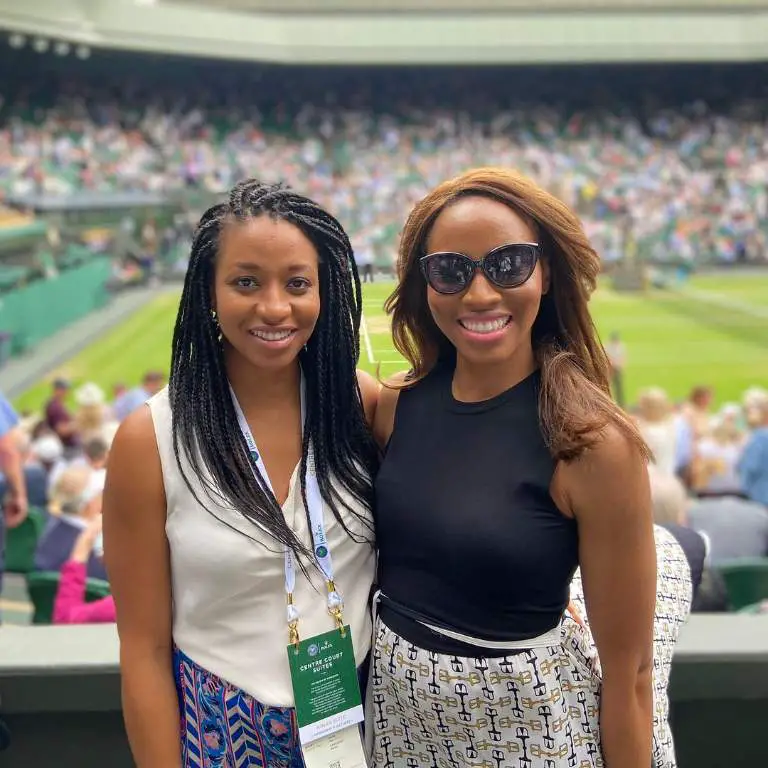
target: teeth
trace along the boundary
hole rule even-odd
[[[292,330],[280,331],[260,331],[251,331],[251,334],[261,339],[268,341],[280,341],[289,337],[293,332]]]
[[[502,329],[509,323],[510,319],[509,317],[505,317],[489,321],[475,321],[461,320],[460,324],[468,330],[477,333],[490,333]]]

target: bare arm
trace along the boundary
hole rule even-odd
[[[6,477],[9,493],[5,508],[6,520],[9,528],[17,527],[26,517],[28,509],[26,485],[21,458],[15,440],[16,429],[12,429],[0,438],[0,466]]]
[[[180,715],[172,668],[172,623],[170,565],[168,545],[165,533],[166,503],[160,462],[149,408],[142,407],[127,418],[118,430],[110,454],[103,503],[105,559],[115,601],[119,636],[124,719],[135,762],[138,768],[181,768]]]
[[[366,372],[358,370],[357,375],[366,421],[371,428],[373,427],[381,386],[375,378]]]
[[[374,436],[381,449],[385,449],[390,438],[394,427],[395,414],[399,395],[399,389],[393,389],[386,387],[382,387],[379,396],[373,427]],[[392,378],[392,383],[397,385],[401,384],[404,379],[405,374],[401,373]]]
[[[600,659],[603,673],[600,718],[601,743],[607,768],[649,768],[652,754],[652,710],[653,623],[656,586],[656,559],[649,484],[646,466],[640,455],[619,432],[608,427],[601,442],[584,456],[570,463],[558,466],[557,481],[578,524],[580,561],[587,612]]]

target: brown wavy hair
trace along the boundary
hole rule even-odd
[[[453,202],[468,196],[486,197],[504,203],[532,224],[550,270],[550,289],[543,297],[532,331],[533,352],[541,373],[539,412],[544,437],[555,460],[572,460],[596,443],[607,425],[615,425],[647,460],[651,454],[632,420],[610,397],[609,364],[588,309],[588,300],[596,287],[601,259],[589,243],[579,219],[565,204],[520,173],[500,168],[474,169],[439,185],[417,204],[409,216],[402,233],[397,264],[398,286],[384,305],[391,317],[394,345],[412,367],[404,382],[387,386],[410,387],[425,377],[439,361],[455,356],[455,349],[434,323],[427,301],[427,287],[419,268],[418,259],[426,253],[426,242],[438,214]]]

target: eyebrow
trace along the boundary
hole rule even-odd
[[[238,262],[234,264],[234,268],[246,271],[263,271],[264,267],[254,262]],[[295,263],[288,265],[286,271],[290,272],[299,272],[308,270],[312,267],[309,264]]]

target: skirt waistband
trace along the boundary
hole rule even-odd
[[[438,627],[425,622],[419,622],[433,631],[452,639],[478,648],[500,650],[523,650],[553,646],[561,643],[561,631],[559,625],[545,633],[537,637],[513,641],[489,641],[467,635],[444,628]]]
[[[505,641],[501,640],[489,640],[468,635],[436,625],[418,618],[409,611],[407,616],[409,620],[415,622],[425,628],[438,635],[466,646],[482,650],[490,650],[498,652],[509,651],[518,651],[559,645],[562,641],[561,629],[559,624],[541,635],[531,638]],[[378,617],[378,608],[379,602],[384,599],[386,606],[397,612],[393,602],[379,590],[373,595],[373,614],[374,626]]]

